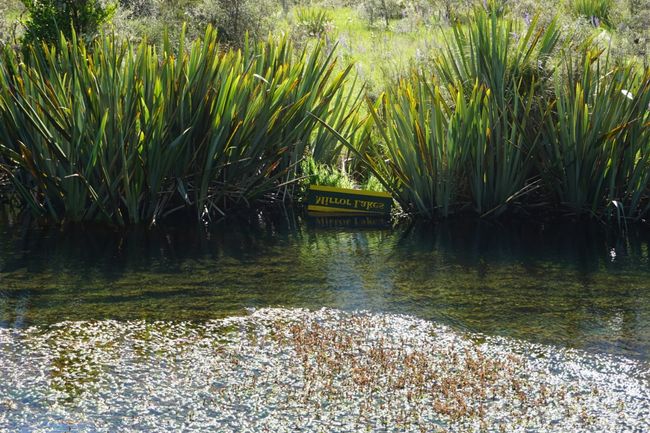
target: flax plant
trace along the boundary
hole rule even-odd
[[[616,215],[620,218],[641,218],[649,211],[648,196],[650,184],[650,122],[648,111],[650,107],[650,76],[648,70],[639,75],[632,66],[609,68],[607,60],[600,59],[602,52],[587,50],[576,69],[571,60],[567,61],[567,72],[556,80],[555,100],[552,106],[553,112],[545,124],[544,171],[548,189],[553,191],[559,204],[575,214],[587,214],[598,217]]]
[[[488,123],[482,135],[486,140],[464,143],[470,155],[467,175],[471,190],[474,209],[480,215],[495,215],[504,211],[507,205],[535,189],[538,184],[532,177],[535,150],[539,140],[539,126],[542,122],[547,85],[552,69],[549,60],[557,45],[560,34],[556,22],[552,21],[546,28],[541,27],[536,17],[527,28],[512,20],[499,18],[496,14],[479,10],[475,12],[470,25],[455,25],[453,36],[446,39],[446,50],[434,60],[434,68],[441,82],[449,84],[461,83],[469,91],[477,81],[488,89],[484,107],[487,111]],[[467,90],[466,95],[473,94]]]
[[[545,114],[546,84],[549,74],[546,64],[558,41],[559,32],[554,21],[546,28],[538,27],[536,19],[523,31],[513,22],[478,10],[467,27],[458,25],[448,42],[446,51],[435,60],[433,76],[415,73],[400,81],[396,88],[387,90],[380,98],[378,104],[368,104],[381,140],[365,152],[358,152],[365,165],[400,203],[403,209],[413,211],[428,218],[445,217],[454,212],[469,207],[482,216],[495,216],[503,212],[508,206],[538,187],[540,183],[534,176],[535,155],[541,134],[541,124]],[[348,148],[355,149],[351,143],[346,143]]]
[[[650,70],[646,69],[643,73],[635,76],[633,88],[626,94],[631,98],[630,121],[626,123],[626,131],[624,140],[618,148],[615,157],[619,162],[613,184],[610,188],[612,202],[622,203],[625,217],[637,220],[646,217],[650,214]]]
[[[335,100],[330,105],[330,109],[326,115],[331,126],[343,136],[348,138],[355,149],[364,149],[371,146],[373,126],[368,112],[363,110],[365,87],[357,86],[355,81],[343,92],[339,92]],[[357,170],[360,162],[354,153],[347,149],[329,131],[325,126],[320,123],[311,140],[310,154],[314,160],[330,166],[340,165],[340,170],[345,173],[350,173]]]
[[[25,56],[5,47],[0,64],[0,152],[4,159],[0,169],[8,175],[24,204],[36,214],[57,221],[106,221],[120,225],[143,222],[152,223],[176,210],[187,208],[201,217],[224,213],[233,206],[249,204],[253,200],[286,198],[286,185],[296,181],[299,162],[310,152],[318,124],[308,111],[328,120],[335,115],[338,127],[345,128],[352,117],[340,103],[346,99],[350,68],[337,69],[334,55],[323,52],[322,44],[296,55],[288,40],[247,43],[244,51],[225,51],[218,45],[216,32],[209,27],[203,40],[173,51],[166,40],[161,53],[145,41],[136,47],[113,36],[102,36],[87,46],[73,35],[69,40],[62,37],[58,46],[32,45]]]
[[[407,80],[402,80],[396,90],[383,95],[381,107],[370,108],[384,142],[379,156],[367,161],[390,191],[394,192],[403,209],[412,210],[429,218],[440,216],[445,217],[458,207],[458,201],[464,187],[463,170],[468,158],[467,143],[480,141],[486,114],[482,107],[486,96],[484,87],[476,83],[470,94],[466,97],[463,86],[449,87],[454,100],[453,105],[447,102],[438,86],[421,76],[416,75]]]

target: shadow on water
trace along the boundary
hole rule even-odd
[[[358,309],[404,313],[447,323],[462,329],[648,359],[650,352],[650,233],[638,227],[623,237],[593,225],[500,225],[478,221],[392,227],[367,221],[313,221],[301,216],[253,214],[209,225],[171,225],[148,231],[140,227],[121,233],[103,228],[79,227],[72,229],[26,227],[5,222],[0,225],[0,327],[19,327],[70,320],[118,319],[177,320],[206,320],[240,313],[249,307],[280,306],[292,307]]]

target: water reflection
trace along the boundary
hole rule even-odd
[[[272,306],[356,309],[406,313],[451,324],[465,329],[648,359],[650,352],[650,233],[638,227],[624,237],[592,225],[510,225],[468,222],[390,227],[371,224],[343,228],[340,222],[322,225],[297,216],[253,214],[206,227],[198,225],[173,225],[149,231],[137,228],[124,232],[88,227],[64,230],[5,224],[0,233],[0,326],[14,327],[65,320],[113,319],[202,320],[236,314],[248,307]]]

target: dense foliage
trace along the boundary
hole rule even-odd
[[[223,213],[232,206],[256,199],[274,200],[287,194],[287,186],[296,180],[299,163],[308,151],[337,143],[317,131],[322,129],[311,114],[328,120],[342,129],[356,116],[344,113],[341,98],[351,97],[345,89],[350,67],[337,72],[335,60],[318,46],[295,57],[290,42],[283,40],[249,45],[245,51],[220,51],[215,31],[209,28],[203,41],[194,42],[187,50],[181,46],[177,58],[169,47],[160,53],[145,42],[136,47],[112,37],[100,37],[89,46],[73,37],[55,46],[33,46],[26,56],[5,48],[0,65],[0,152],[6,160],[0,167],[10,178],[22,202],[35,213],[59,221],[103,220],[118,224],[152,222],[176,210],[187,208],[202,217]]]
[[[104,5],[97,0],[21,0],[29,14],[25,24],[26,30],[24,38],[26,43],[37,41],[52,43],[57,41],[61,32],[69,37],[73,30],[78,36],[86,35],[91,36],[97,33],[101,25],[109,20],[115,10],[115,5],[111,4]]]
[[[103,220],[118,224],[155,221],[175,211],[187,208],[200,217],[223,213],[236,206],[249,206],[254,200],[275,201],[298,197],[305,181],[378,187],[391,191],[404,211],[433,219],[466,212],[480,217],[536,212],[628,221],[644,219],[650,211],[650,74],[646,60],[647,27],[639,21],[650,9],[644,0],[606,1],[556,2],[443,0],[371,1],[334,3],[266,0],[255,7],[252,1],[190,0],[121,0],[110,35],[83,42],[71,25],[69,35],[45,45],[30,43],[30,14],[21,47],[5,45],[0,66],[0,182],[10,181],[21,206],[57,221]],[[288,32],[262,43],[252,42],[274,27]],[[392,69],[402,50],[413,50],[409,61]],[[214,25],[202,41],[190,42],[207,23]],[[555,8],[567,12],[554,17],[539,10]],[[354,45],[356,35],[373,46]]]
[[[369,106],[381,138],[368,151],[360,154],[368,168],[398,200],[404,209],[429,217],[447,216],[455,212],[470,211],[481,216],[494,216],[513,208],[525,209],[544,208],[574,215],[584,214],[601,218],[640,219],[650,211],[650,70],[640,71],[633,65],[610,65],[602,52],[586,48],[579,61],[573,61],[569,53],[558,67],[548,62],[561,36],[554,22],[542,28],[534,20],[525,30],[512,21],[500,19],[493,13],[478,12],[469,26],[458,25],[448,41],[448,48],[436,57],[434,73],[414,72],[382,95],[378,104]]]

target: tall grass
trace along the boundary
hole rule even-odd
[[[73,36],[69,41],[62,38],[58,46],[31,46],[25,56],[6,47],[0,62],[0,151],[4,159],[0,169],[9,175],[20,198],[35,214],[59,221],[104,220],[120,225],[155,221],[176,210],[186,208],[203,217],[258,199],[274,200],[286,196],[285,186],[297,179],[299,162],[309,153],[318,125],[308,111],[328,120],[334,113],[338,127],[345,128],[350,118],[342,103],[351,68],[337,69],[335,59],[318,45],[297,55],[287,40],[250,44],[242,51],[221,51],[214,30],[208,29],[203,40],[173,51],[167,42],[161,54],[145,41],[136,47],[113,36],[102,36],[88,46]]]

